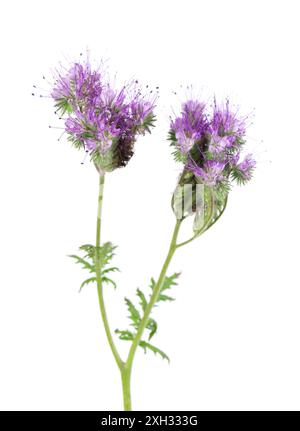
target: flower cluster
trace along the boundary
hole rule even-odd
[[[118,91],[109,84],[99,70],[92,70],[90,63],[87,61],[82,64],[78,63],[73,64],[71,68],[63,73],[57,72],[55,83],[51,95],[55,102],[56,110],[65,121],[65,130],[68,135],[68,139],[75,147],[84,149],[91,154],[91,158],[99,171],[104,172],[113,170],[118,167],[125,166],[132,156],[134,145],[137,135],[150,131],[154,124],[155,118],[153,113],[155,98],[147,95],[143,95],[137,81],[132,82]]]
[[[245,118],[239,118],[237,114],[231,110],[228,101],[224,104],[219,105],[214,101],[212,112],[208,112],[205,104],[195,100],[189,100],[183,104],[182,111],[180,116],[171,121],[169,136],[171,143],[175,148],[174,154],[176,159],[184,163],[184,173],[188,175],[192,175],[196,181],[210,187],[217,187],[221,185],[228,187],[231,180],[235,180],[237,183],[242,184],[251,179],[252,173],[255,166],[255,161],[249,153],[242,162],[240,159],[241,150],[245,142],[246,123]]]

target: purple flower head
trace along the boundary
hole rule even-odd
[[[216,134],[222,137],[225,136],[229,136],[242,138],[245,134],[246,131],[245,118],[240,118],[230,109],[229,100],[226,101],[225,105],[218,105],[215,99],[211,123],[211,132]]]
[[[194,100],[189,100],[182,105],[182,112],[180,117],[178,117],[171,121],[171,125],[170,136],[174,138],[175,145],[180,152],[185,155],[192,149],[196,141],[200,140],[207,130],[207,126],[208,126],[204,112],[205,108],[205,104],[199,102]]]
[[[241,117],[230,107],[228,99],[225,104],[217,104],[216,99],[211,109],[207,108],[205,104],[196,100],[188,100],[182,107],[181,115],[171,120],[169,136],[172,145],[175,149],[174,154],[176,160],[184,163],[184,170],[180,180],[184,183],[191,180],[191,174],[197,183],[201,183],[209,187],[217,188],[221,186],[228,192],[230,180],[235,180],[240,184],[246,182],[251,178],[255,163],[250,154],[240,163],[240,155],[246,131],[246,124],[245,117]]]
[[[102,93],[102,79],[101,74],[97,71],[92,71],[88,59],[84,64],[74,63],[65,73],[57,71],[54,87],[51,93],[52,98],[55,100],[55,106],[63,115],[66,111],[70,112],[76,109],[85,107],[87,104],[92,103]]]
[[[250,180],[252,177],[253,171],[256,165],[256,161],[253,158],[251,154],[249,154],[245,156],[244,160],[239,163],[236,163],[233,168],[233,175],[237,182],[241,184],[245,182]]]
[[[65,73],[58,73],[56,81],[51,94],[55,102],[56,107],[65,122],[65,129],[68,135],[68,140],[78,148],[83,148],[90,153],[91,157],[99,171],[110,171],[121,166],[125,166],[132,156],[134,144],[138,135],[148,133],[154,124],[155,118],[153,112],[155,105],[155,98],[143,95],[141,89],[135,81],[124,86],[119,91],[104,79],[104,75],[97,70],[92,70],[90,63],[87,61],[82,64],[78,63],[73,64]]]

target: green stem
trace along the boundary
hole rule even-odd
[[[124,405],[124,410],[131,410],[130,383],[130,379],[132,367],[133,362],[136,350],[140,342],[145,328],[148,322],[152,309],[154,305],[157,301],[159,295],[165,278],[168,267],[177,247],[177,239],[181,223],[181,220],[177,220],[172,237],[168,253],[164,263],[158,280],[155,286],[149,302],[145,310],[144,314],[137,332],[133,341],[129,352],[128,357],[122,372],[123,391]]]
[[[124,364],[120,357],[113,340],[110,329],[107,317],[104,300],[103,293],[102,276],[101,278],[102,267],[99,250],[101,243],[101,228],[102,210],[103,196],[105,177],[100,174],[99,179],[99,185],[98,206],[97,217],[96,240],[96,245],[95,264],[97,283],[97,287],[98,295],[100,310],[106,334],[108,342],[119,369],[122,370]]]
[[[123,395],[123,399],[124,411],[131,411],[131,388],[130,384],[131,372],[131,368],[129,368],[125,365],[122,370],[121,373],[122,385]]]

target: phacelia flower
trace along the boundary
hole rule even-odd
[[[230,179],[235,180],[239,183],[246,182],[251,178],[255,163],[251,156],[247,156],[243,162],[240,162],[240,155],[243,144],[246,131],[246,123],[245,119],[238,116],[230,107],[228,101],[223,105],[219,105],[214,101],[213,109],[209,112],[204,103],[194,100],[189,100],[182,105],[182,111],[180,116],[171,120],[169,136],[172,145],[175,149],[174,154],[176,159],[184,163],[184,172],[191,174],[195,177],[197,181],[208,186],[217,186],[221,183],[228,183]]]
[[[187,154],[193,147],[195,142],[199,140],[205,133],[208,128],[208,124],[204,113],[205,105],[197,101],[189,100],[183,104],[182,109],[182,115],[171,122],[171,129],[174,140],[179,150],[183,154]]]
[[[155,118],[153,111],[155,106],[155,97],[148,95],[143,95],[137,81],[128,84],[119,90],[112,87],[99,70],[92,70],[91,64],[87,61],[82,64],[78,63],[73,64],[69,69],[62,72],[57,72],[55,83],[51,95],[55,102],[56,112],[59,112],[65,123],[65,130],[68,136],[68,140],[76,147],[85,149],[90,155],[98,170],[102,172],[113,170],[118,167],[125,166],[132,156],[134,146],[137,136],[150,131],[154,124]]]
[[[197,184],[202,185],[204,195],[201,200],[205,202],[205,219],[207,223],[212,222],[218,215],[222,213],[226,205],[227,197],[232,181],[243,184],[251,179],[256,163],[250,154],[241,160],[242,147],[245,145],[246,119],[239,116],[235,111],[231,109],[228,101],[224,104],[219,104],[215,101],[211,109],[207,108],[205,104],[196,100],[189,100],[182,105],[181,115],[171,120],[169,135],[169,139],[173,148],[175,160],[183,163],[183,170],[180,176],[176,192],[173,197],[172,204],[176,216],[180,218],[197,211]],[[187,184],[192,185],[192,195],[181,202],[181,193]],[[197,223],[196,231],[200,228]]]
[[[251,179],[253,171],[256,165],[256,161],[253,158],[251,154],[248,154],[244,159],[243,161],[234,165],[235,178],[239,183],[243,183]]]

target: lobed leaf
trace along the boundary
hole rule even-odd
[[[170,361],[170,360],[168,356],[160,349],[156,347],[145,341],[140,341],[139,345],[143,348],[145,353],[146,353],[147,349],[152,351],[154,354],[158,354],[163,358],[161,359],[166,359],[169,363]]]
[[[112,284],[115,289],[116,289],[117,286],[115,281],[110,278],[109,278],[105,276],[103,277],[101,277],[103,283],[105,283]]]
[[[121,330],[117,329],[116,328],[115,333],[119,335],[119,337],[121,340],[130,341],[134,339],[134,335],[131,331],[127,330]]]
[[[81,283],[79,291],[81,291],[81,290],[84,286],[97,281],[96,277],[92,277],[87,279]]]
[[[82,264],[84,268],[89,270],[91,272],[95,272],[95,266],[79,256],[75,255],[70,255],[68,256],[76,260],[76,263],[78,263]]]
[[[129,319],[132,321],[131,325],[137,330],[141,321],[141,317],[139,312],[132,302],[127,298],[125,298],[125,302],[127,306],[129,313]]]
[[[140,304],[142,308],[142,309],[145,313],[145,310],[148,304],[145,296],[143,292],[138,288],[136,292],[136,293],[140,300]]]

